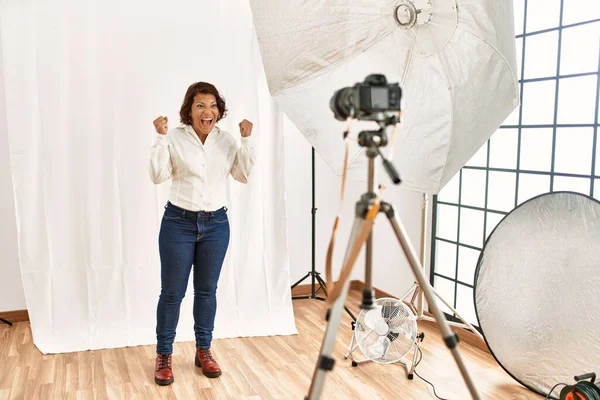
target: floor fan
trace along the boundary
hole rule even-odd
[[[381,298],[376,300],[373,309],[362,309],[353,325],[353,333],[348,352],[345,356],[346,360],[350,355],[353,367],[370,361],[382,364],[400,363],[404,365],[409,379],[413,379],[413,375],[420,343],[425,335],[417,333],[417,318],[411,309],[400,300],[392,298]],[[367,359],[359,360],[354,359],[354,351],[358,347]],[[405,357],[413,350],[412,362],[408,362]]]

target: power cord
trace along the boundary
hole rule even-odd
[[[567,387],[571,387],[571,386],[565,383],[559,383],[555,385],[554,385],[550,391],[544,399],[546,400],[552,398],[550,397],[552,393],[557,387],[562,385]]]
[[[421,361],[423,356],[422,352],[420,348],[417,348],[419,356],[419,358],[415,365],[414,373],[422,380],[428,384],[432,387],[434,396],[438,399],[443,400],[449,400],[438,396],[436,392],[436,389],[434,385],[430,382],[421,376],[417,373],[416,368],[419,364]]]

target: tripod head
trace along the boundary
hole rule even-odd
[[[394,184],[401,184],[401,179],[393,163],[384,156],[380,150],[380,147],[385,147],[388,143],[387,135],[385,130],[388,126],[392,126],[398,124],[398,118],[397,114],[389,115],[382,116],[382,119],[377,121],[380,127],[378,130],[371,130],[361,131],[358,136],[358,142],[361,147],[367,148],[367,157],[374,159],[378,154],[382,159],[383,165],[388,175]]]

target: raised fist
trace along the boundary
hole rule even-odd
[[[153,121],[153,123],[157,133],[165,135],[166,133],[167,135],[168,127],[168,119],[165,115],[165,117],[160,116]]]
[[[252,123],[245,119],[243,121],[239,123],[240,132],[242,137],[247,137],[251,135],[251,133],[253,125]]]

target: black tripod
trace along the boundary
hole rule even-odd
[[[317,209],[315,206],[315,150],[313,146],[312,151],[312,158],[311,162],[312,168],[312,206],[311,210],[312,218],[312,225],[311,264],[311,270],[306,275],[291,286],[291,289],[293,289],[309,277],[311,278],[311,292],[309,295],[301,296],[293,296],[291,300],[302,299],[314,299],[322,301],[326,300],[325,298],[317,296],[318,291],[322,291],[327,296],[326,284],[320,275],[320,273],[315,271],[315,250],[316,228],[316,213]],[[350,310],[345,305],[344,308],[353,320],[356,321],[356,318]],[[316,289],[316,284],[318,283],[319,287],[320,288]]]
[[[400,179],[392,163],[384,157],[379,148],[387,144],[385,126],[397,124],[397,118],[391,118],[384,121],[378,121],[381,128],[377,131],[364,131],[359,133],[359,145],[367,149],[366,154],[368,158],[368,191],[364,193],[356,204],[355,218],[342,273],[350,274],[361,247],[365,242],[367,247],[367,257],[365,269],[366,284],[363,293],[361,308],[366,309],[373,308],[374,296],[372,285],[372,227],[376,216],[380,213],[384,213],[391,225],[400,246],[408,259],[410,266],[426,297],[430,310],[437,321],[445,343],[450,350],[473,399],[479,400],[480,397],[458,349],[458,336],[450,330],[448,323],[435,300],[432,289],[428,282],[416,253],[401,222],[396,216],[392,205],[379,199],[379,195],[375,191],[375,169],[374,160],[379,155],[382,159],[385,170],[395,184],[400,183]],[[332,303],[326,314],[327,327],[306,400],[319,400],[324,384],[326,373],[333,369],[335,361],[332,357],[336,334],[340,324],[342,308],[349,288],[349,280],[340,278],[338,285],[330,292]],[[379,333],[372,329],[370,333]]]
[[[0,322],[2,322],[10,326],[14,325],[13,324],[13,323],[5,319],[1,318],[0,317]]]

